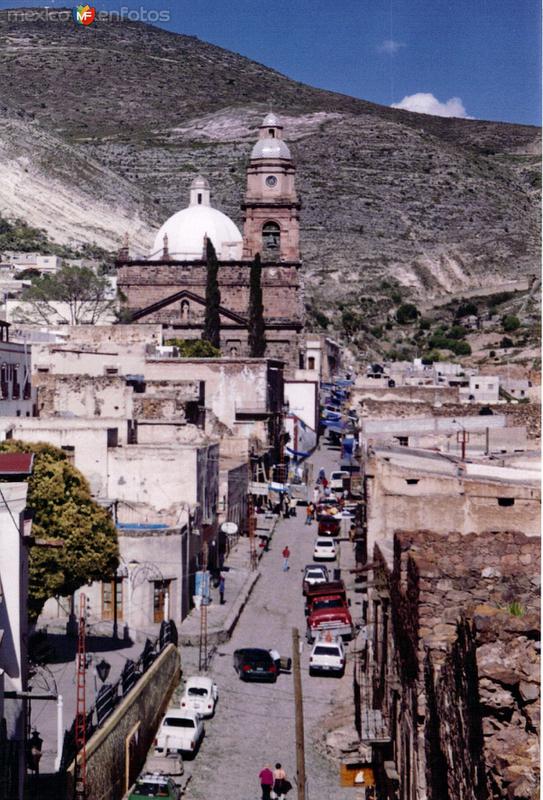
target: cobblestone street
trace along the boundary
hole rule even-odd
[[[186,762],[186,771],[191,774],[186,796],[192,800],[255,800],[260,797],[258,774],[264,763],[281,762],[293,784],[296,770],[293,679],[290,674],[281,674],[275,684],[243,683],[232,667],[232,653],[239,647],[252,646],[277,649],[282,655],[291,656],[292,627],[296,625],[305,644],[301,659],[303,684],[308,800],[324,798],[342,800],[352,796],[352,791],[339,787],[339,768],[326,760],[312,745],[319,732],[319,721],[331,708],[340,681],[334,678],[308,677],[309,648],[304,639],[305,629],[304,603],[301,589],[303,567],[312,561],[312,550],[317,525],[305,526],[305,508],[300,508],[297,517],[279,521],[269,550],[260,563],[261,576],[229,642],[218,647],[209,672],[219,685],[220,697],[215,718],[206,722],[206,737],[194,762]],[[323,466],[328,473],[338,462],[340,453],[323,449],[314,455],[314,469]],[[182,648],[184,676],[190,675],[197,665],[197,648]],[[290,570],[283,573],[281,552],[287,543],[291,551]],[[351,679],[348,672],[341,683]],[[295,798],[295,785],[290,797]]]

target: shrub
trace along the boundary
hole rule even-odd
[[[453,325],[448,332],[448,336],[453,339],[463,339],[468,331],[464,326],[460,325]]]
[[[506,315],[502,320],[502,327],[505,332],[511,332],[517,330],[520,326],[520,322],[519,318],[515,315]]]
[[[456,355],[461,356],[467,355],[471,355],[472,352],[471,347],[468,342],[462,340],[460,341],[455,341],[452,348],[451,348]]]
[[[408,324],[415,321],[420,316],[420,312],[418,310],[415,305],[409,303],[405,303],[400,305],[396,312],[396,317],[397,321],[401,324]]]
[[[430,330],[431,326],[431,321],[427,319],[423,318],[422,317],[419,321],[419,327],[421,331],[426,331]]]
[[[166,345],[173,345],[179,349],[179,356],[183,358],[210,358],[220,357],[220,350],[216,348],[207,340],[192,340],[170,339],[166,341]]]
[[[472,302],[465,302],[461,302],[456,311],[455,318],[460,319],[465,316],[478,315],[478,307]]]
[[[508,337],[503,337],[500,343],[500,347],[505,349],[510,348],[514,346],[514,342]]]

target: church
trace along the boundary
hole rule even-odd
[[[125,307],[131,322],[161,323],[165,338],[196,339],[201,337],[205,314],[206,271],[205,253],[207,237],[212,240],[219,262],[221,349],[223,357],[248,357],[248,329],[250,266],[256,254],[260,254],[262,262],[262,291],[267,344],[266,357],[283,360],[289,369],[296,369],[300,363],[303,342],[304,306],[300,274],[301,265],[299,223],[300,205],[295,186],[295,166],[288,146],[283,138],[283,127],[276,115],[270,112],[264,118],[248,164],[245,196],[241,206],[243,213],[243,236],[232,220],[212,205],[209,182],[203,177],[194,178],[190,187],[189,205],[169,218],[156,234],[152,251],[146,259],[131,259],[126,244],[120,252],[117,261],[118,287],[126,298]]]

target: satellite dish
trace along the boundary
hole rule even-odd
[[[224,522],[221,526],[221,530],[228,535],[235,535],[238,531],[238,527],[235,523],[231,522]]]

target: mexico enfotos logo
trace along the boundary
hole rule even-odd
[[[62,9],[42,8],[10,9],[7,13],[8,22],[71,22],[81,26],[88,27],[97,21],[129,21],[153,24],[170,21],[171,13],[169,9],[158,10],[148,9],[143,6],[136,8],[130,8],[123,6],[116,10],[100,11],[87,4],[82,4],[71,9]]]

